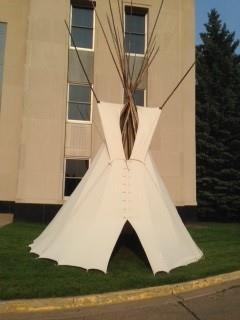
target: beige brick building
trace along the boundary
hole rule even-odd
[[[123,91],[94,12],[86,0],[0,0],[0,211],[14,211],[17,217],[23,216],[44,220],[55,213],[80,180],[101,143],[96,103],[87,84],[65,26],[64,19],[69,23],[79,51],[93,86],[100,100],[119,103],[123,102]],[[189,75],[163,111],[151,149],[160,172],[171,195],[177,206],[191,206],[196,204],[195,147],[195,114],[194,71]],[[194,0],[166,0],[157,27],[157,40],[161,51],[136,92],[137,104],[156,107],[162,103],[194,60]],[[131,43],[129,47],[132,57],[136,56],[136,70],[143,56],[146,42],[159,6],[160,0],[136,0],[130,17],[129,10],[130,1],[124,1],[125,32]],[[106,13],[108,9],[108,0],[96,0],[97,11],[106,28]],[[118,1],[112,0],[114,7]]]

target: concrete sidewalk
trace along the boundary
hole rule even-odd
[[[82,308],[72,311],[38,313],[16,314],[7,314],[1,316],[1,320],[158,320],[156,319],[165,320],[240,320],[240,280],[235,280],[219,285],[193,291],[186,293],[136,302],[130,302],[119,304],[87,308]]]

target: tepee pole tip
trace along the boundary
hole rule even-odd
[[[164,107],[168,102],[173,95],[180,86],[184,80],[193,68],[195,66],[196,62],[195,60],[192,64],[187,70],[183,76],[177,84],[175,88],[172,91],[167,98],[159,108],[161,111]]]

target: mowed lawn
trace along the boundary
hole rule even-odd
[[[111,258],[107,275],[95,270],[87,271],[79,268],[66,266],[57,266],[56,262],[44,259],[38,259],[36,255],[29,253],[28,245],[44,229],[44,225],[23,223],[14,223],[0,229],[0,300],[27,298],[54,297],[82,295],[153,286],[168,284],[186,281],[240,269],[240,224],[227,224],[207,223],[188,226],[191,235],[204,253],[204,257],[199,262],[172,270],[169,274],[161,272],[154,276],[151,270],[140,244],[135,236],[122,237],[115,249]]]

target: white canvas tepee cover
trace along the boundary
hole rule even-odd
[[[161,111],[157,108],[150,108],[138,107],[139,124],[136,138],[130,160],[125,159],[119,122],[120,115],[123,105],[102,102],[97,105],[105,138],[105,142],[98,152],[86,174],[71,196],[41,235],[30,245],[31,251],[37,254],[42,258],[47,258],[55,260],[61,265],[68,265],[81,267],[87,269],[98,269],[106,272],[110,257],[124,224],[128,221],[136,232],[147,256],[153,272],[164,271],[168,272],[172,269],[201,259],[202,253],[193,241],[181,220],[155,167],[149,152],[149,148]]]

